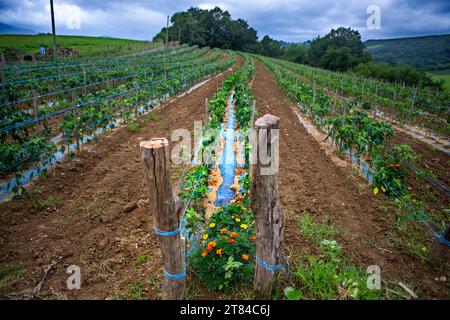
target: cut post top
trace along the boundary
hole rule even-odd
[[[165,138],[154,138],[148,141],[144,141],[140,142],[140,148],[143,149],[157,149],[168,145],[169,144],[167,139]]]
[[[266,128],[275,125],[279,122],[280,118],[270,114],[267,114],[262,117],[256,120],[255,124],[256,126],[262,128]]]

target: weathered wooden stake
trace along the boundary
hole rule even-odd
[[[415,88],[414,94],[413,94],[411,107],[413,110],[415,102],[418,88],[418,84]]]
[[[445,262],[450,263],[450,247],[442,243],[439,239],[435,239],[434,243],[430,251],[430,256],[429,254],[430,261],[431,261],[436,264],[444,263]],[[444,234],[444,239],[450,242],[450,226],[448,226]]]
[[[34,118],[37,119],[38,117],[38,98],[36,90],[33,89],[32,92],[32,96],[33,112]]]
[[[87,79],[86,68],[84,67],[82,67],[84,79],[84,82],[83,93],[85,97],[87,94]]]
[[[205,121],[208,121],[209,119],[209,103],[208,98],[205,98]]]
[[[282,245],[284,233],[285,215],[280,203],[277,180],[277,171],[269,175],[265,175],[263,170],[267,169],[277,161],[278,152],[272,155],[272,144],[278,144],[279,141],[275,139],[273,130],[278,130],[279,118],[271,115],[266,115],[255,122],[255,136],[259,143],[254,142],[254,150],[255,160],[251,170],[252,175],[251,198],[250,205],[255,217],[255,221],[257,234],[256,255],[260,262],[255,263],[254,286],[257,299],[270,299],[277,277],[279,270],[268,270],[259,263],[263,262],[271,266],[276,266],[281,262],[282,256]],[[266,151],[271,160],[268,164],[261,157],[261,153],[266,155]]]
[[[1,83],[5,83],[5,79],[4,72],[3,68],[0,68],[0,77]],[[4,53],[1,53],[0,56],[0,62],[2,67],[5,66],[5,58]]]
[[[313,105],[315,104],[316,98],[316,82],[314,79],[313,88]]]
[[[336,88],[334,97],[333,108],[333,114],[334,116],[336,112],[335,111],[336,106],[337,102],[338,89]]]
[[[167,139],[163,138],[156,138],[149,141],[140,142],[140,151],[144,174],[149,196],[149,203],[154,220],[155,227],[159,230],[168,232],[178,229],[180,222],[178,206],[172,192],[170,176],[170,158],[169,145]],[[158,236],[165,271],[173,275],[182,273],[185,268],[183,258],[181,237],[179,232],[170,236]],[[174,280],[166,278],[163,289],[163,299],[183,299],[185,283],[185,278]]]
[[[139,84],[137,80],[138,79],[135,79],[134,84],[135,92],[136,90],[136,95],[139,96],[140,90]],[[139,106],[140,105],[136,104],[135,109],[135,116],[136,120],[138,119],[139,115]]]

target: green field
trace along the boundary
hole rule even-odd
[[[111,54],[117,54],[121,52],[131,51],[135,51],[147,48],[151,48],[157,45],[153,43],[135,40],[101,37],[69,36],[57,36],[57,46],[66,48],[78,51],[81,56],[93,56],[103,54],[107,51]],[[15,53],[27,54],[38,53],[40,45],[43,44],[49,48],[52,48],[52,37],[49,33],[44,35],[0,35],[0,52],[5,52],[8,60],[12,59]]]
[[[445,70],[441,71],[431,71],[429,72],[433,79],[436,80],[443,80],[444,82],[444,88],[450,91],[450,70]]]

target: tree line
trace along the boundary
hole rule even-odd
[[[376,78],[394,82],[404,82],[409,85],[431,86],[441,88],[443,84],[435,81],[426,73],[409,66],[392,66],[385,63],[372,63],[372,56],[365,46],[358,31],[342,27],[332,30],[326,35],[304,43],[287,43],[273,39],[266,34],[259,42],[256,30],[248,25],[246,21],[242,19],[233,20],[229,12],[217,7],[211,10],[206,10],[192,7],[186,11],[175,13],[171,18],[171,25],[168,29],[164,28],[154,37],[154,41],[160,40],[165,41],[166,32],[170,41],[179,40],[181,44],[204,46],[248,52],[291,61],[302,64],[306,64],[316,67],[343,72],[350,71],[366,77]]]

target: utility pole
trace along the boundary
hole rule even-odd
[[[169,14],[167,17],[166,33],[166,47],[168,47],[168,36],[169,20]]]
[[[54,61],[56,62],[57,57],[56,46],[56,37],[55,26],[54,11],[53,0],[50,0],[51,14],[52,25],[53,43],[53,47]]]

